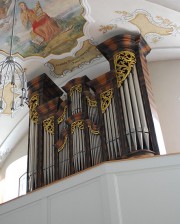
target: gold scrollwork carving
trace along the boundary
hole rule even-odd
[[[52,116],[47,119],[43,121],[43,126],[45,130],[46,131],[51,134],[54,135],[54,116]]]
[[[62,114],[57,120],[58,124],[60,124],[65,118],[65,117],[67,110],[67,105],[66,107],[65,105],[64,110]]]
[[[29,102],[29,106],[30,110],[29,115],[30,113],[30,118],[33,122],[33,123],[37,124],[38,122],[38,114],[36,110],[36,109],[39,105],[39,96],[38,94],[33,96],[32,96]]]
[[[71,132],[73,135],[76,127],[77,127],[81,129],[82,131],[84,128],[84,121],[83,120],[79,120],[74,122],[71,124]]]
[[[103,114],[109,106],[111,102],[111,100],[113,96],[113,89],[112,88],[108,90],[103,92],[100,94],[101,102],[101,108]]]
[[[80,93],[82,92],[82,85],[80,84],[76,85],[75,84],[72,88],[71,86],[70,92],[70,96],[72,96],[74,91],[76,91]]]
[[[65,146],[67,142],[68,136],[67,138],[67,134],[64,139],[64,141],[62,145],[58,148],[58,152],[62,151]]]
[[[88,127],[91,133],[97,135],[101,134],[100,133],[100,131],[98,130],[94,130],[91,125],[88,125]]]
[[[136,62],[136,58],[134,53],[129,51],[122,51],[114,55],[114,63],[116,74],[118,88],[120,87],[122,83],[127,77],[130,74],[131,70]]]
[[[90,99],[88,96],[86,96],[88,104],[90,107],[97,107],[97,101],[95,100]]]

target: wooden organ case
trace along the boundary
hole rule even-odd
[[[47,75],[43,74],[42,75],[34,79],[28,83],[29,89],[29,98],[30,118],[29,127],[28,150],[27,183],[27,187],[28,191],[31,191],[55,180],[54,149],[54,115],[57,110],[58,106],[62,101],[60,97],[63,93],[48,77]]]
[[[29,139],[28,154],[28,192],[35,189],[105,161],[132,157],[159,154],[151,110],[151,101],[150,97],[151,91],[148,80],[148,76],[146,57],[150,50],[143,38],[139,35],[118,35],[96,46],[110,63],[110,71],[92,80],[85,76],[76,78],[70,81],[62,88],[66,95],[65,100],[62,96],[62,91],[44,74],[29,83],[29,93],[30,99],[29,103],[30,111]]]

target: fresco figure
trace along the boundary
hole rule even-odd
[[[22,23],[26,28],[27,28],[30,24],[32,28],[31,35],[32,41],[38,44],[40,44],[43,42],[47,42],[54,38],[55,36],[61,32],[61,30],[56,21],[45,13],[42,9],[40,4],[38,1],[34,9],[29,9],[24,1],[19,3],[20,12],[20,16]]]
[[[6,8],[2,7],[0,7],[0,19],[4,19],[6,16]]]

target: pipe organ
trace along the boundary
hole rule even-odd
[[[150,49],[144,40],[140,35],[136,36],[132,35],[118,35],[96,46],[110,63],[110,71],[92,80],[86,76],[76,78],[70,81],[62,88],[66,93],[66,99],[62,99],[63,92],[44,74],[29,82],[29,94],[30,98],[29,102],[30,114],[29,133],[28,156],[28,192],[37,188],[48,184],[54,181],[68,176],[105,161],[139,156],[159,154],[159,152],[153,123],[146,79],[144,73],[148,74],[146,66],[146,56]]]

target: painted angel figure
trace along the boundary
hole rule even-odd
[[[39,2],[38,0],[34,9],[29,9],[24,1],[19,3],[20,11],[20,16],[22,23],[25,27],[28,27],[28,25],[31,25],[32,29],[31,34],[32,41],[38,44],[40,44],[43,42],[47,42],[54,38],[55,36],[61,32],[61,30],[57,23],[54,19],[47,15],[47,13],[43,12],[42,8]]]

